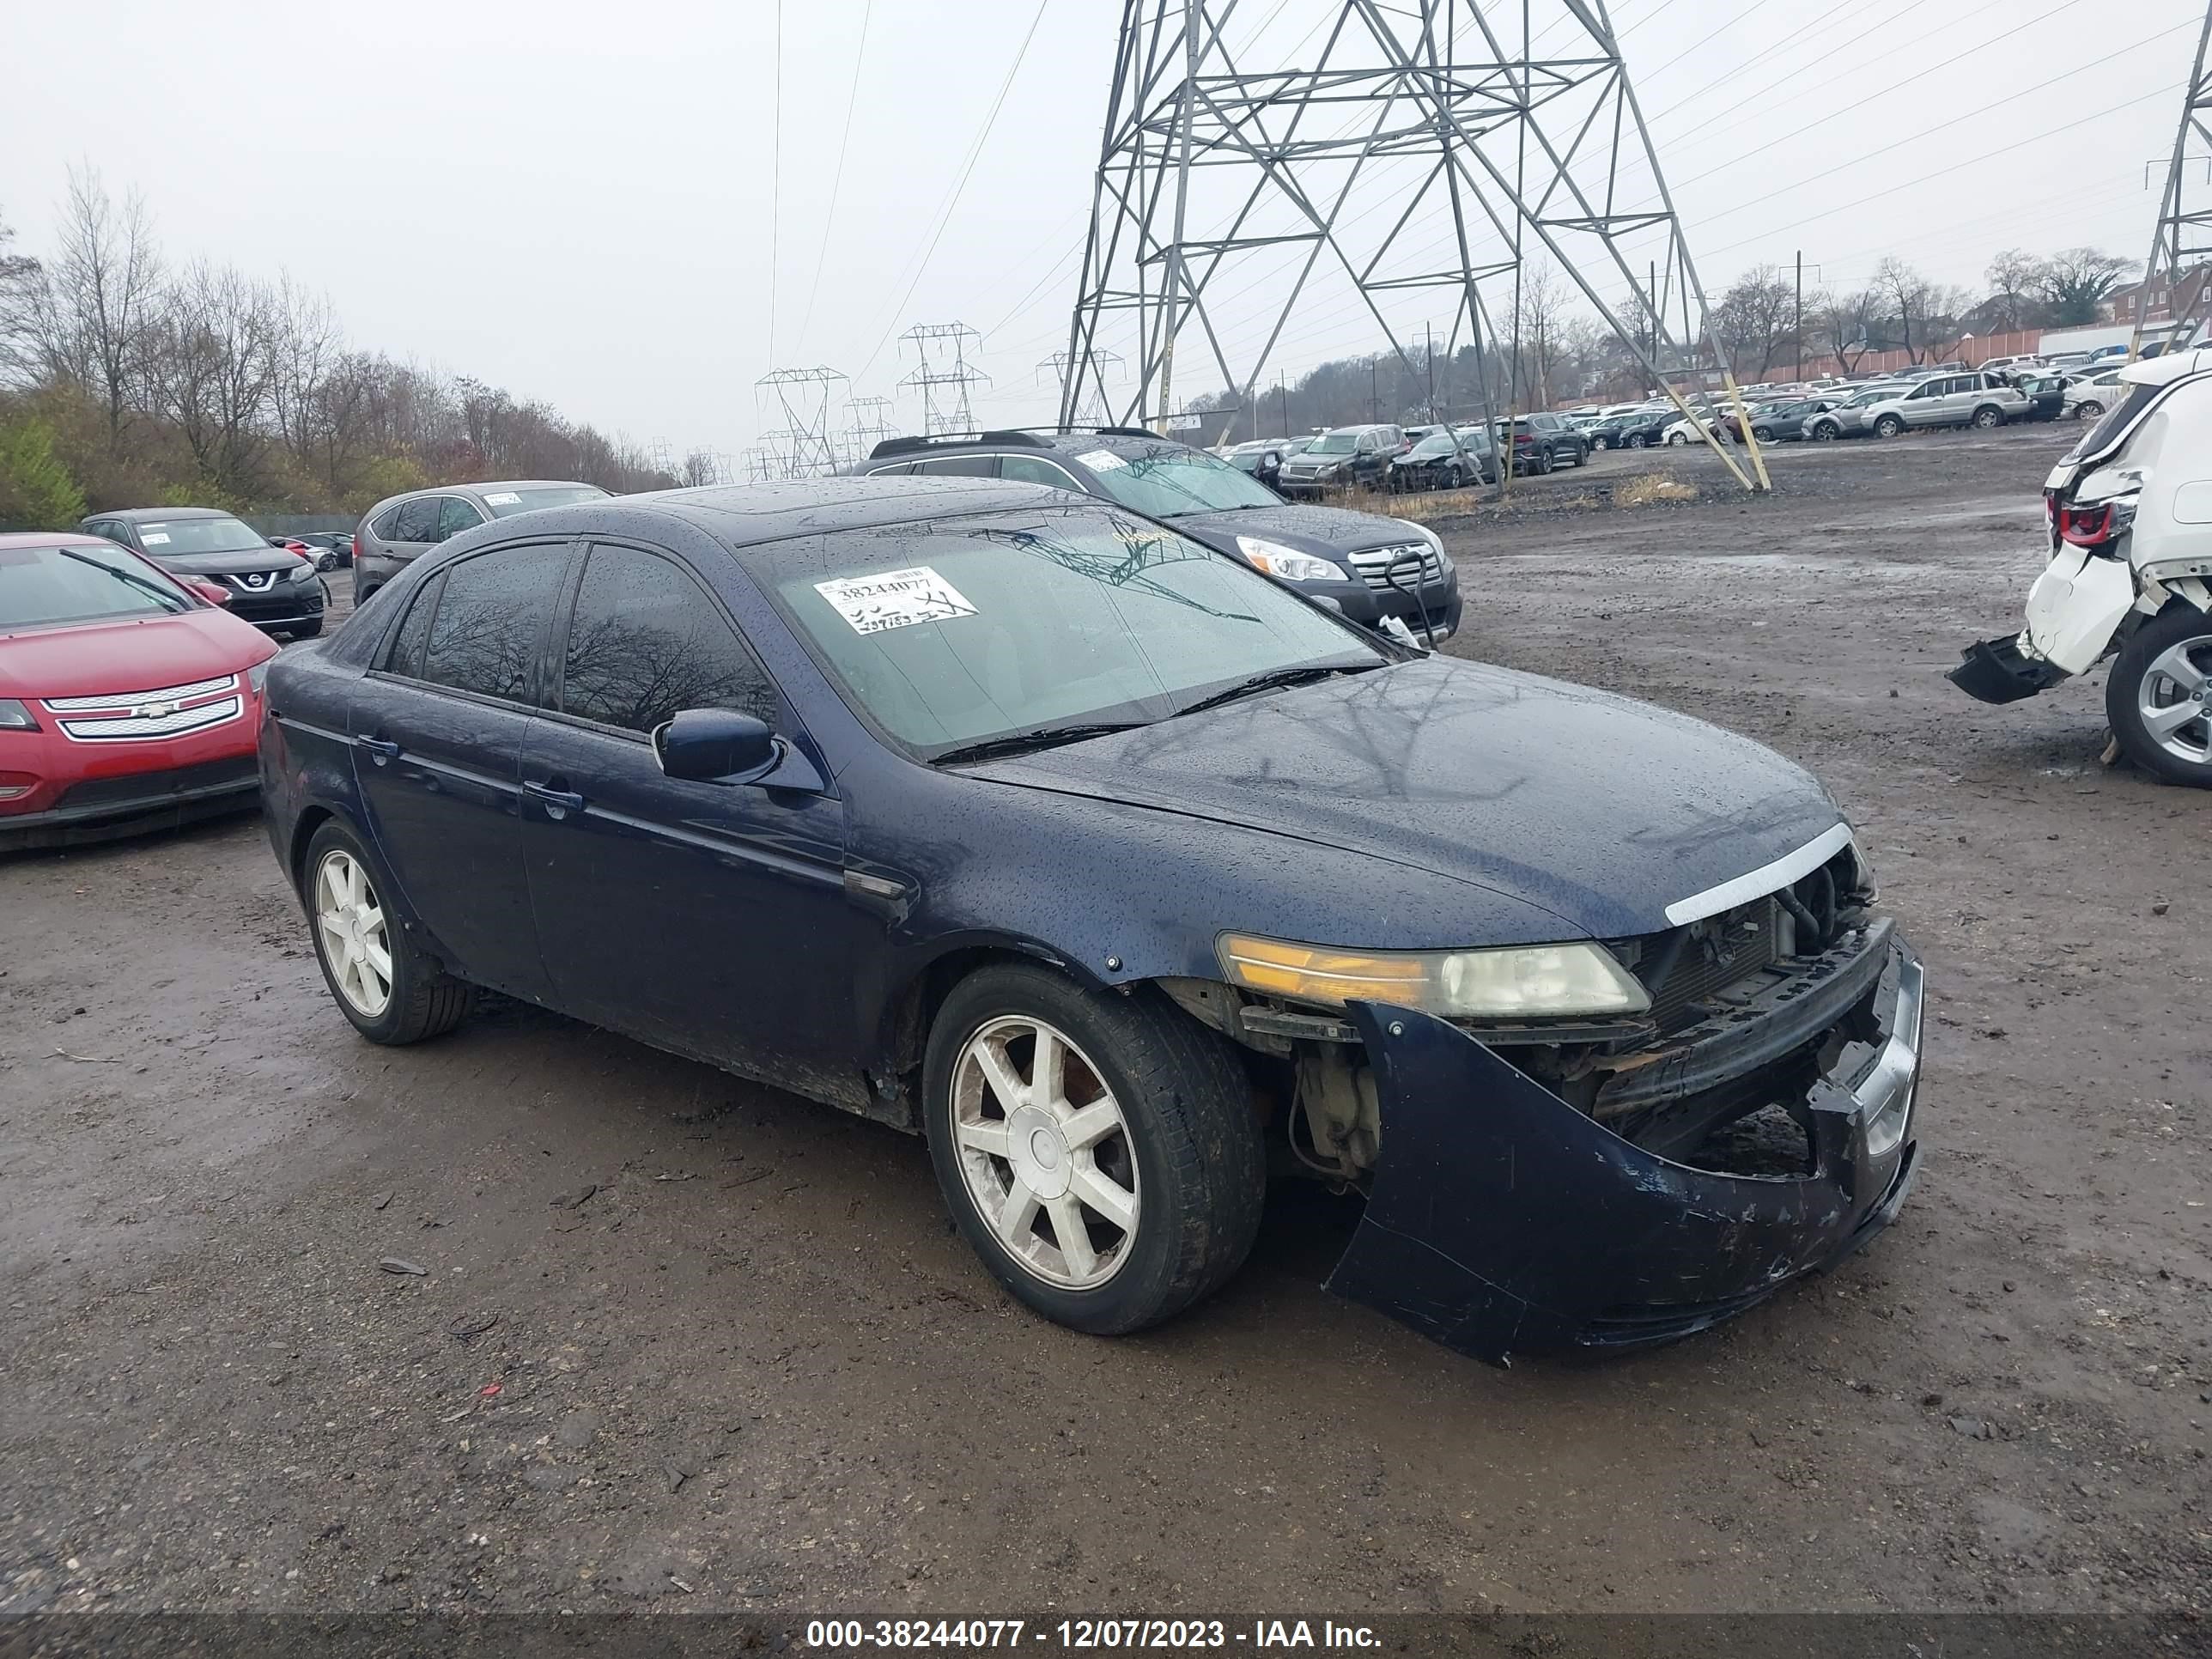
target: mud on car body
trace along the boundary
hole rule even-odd
[[[1164,1320],[1225,1282],[1251,1249],[1271,1169],[1367,1194],[1366,1212],[1330,1283],[1456,1347],[1492,1358],[1547,1346],[1632,1346],[1695,1331],[1848,1252],[1893,1214],[1911,1177],[1921,982],[1835,804],[1810,776],[1753,743],[1668,712],[1578,687],[1398,647],[1235,558],[1112,503],[1007,482],[902,477],[692,491],[572,506],[469,532],[415,563],[329,642],[276,661],[261,752],[268,822],[339,1009],[373,1041],[411,1042],[451,1027],[481,984],[926,1135],[945,1203],[990,1272],[1028,1305],[1080,1330],[1124,1333]]]

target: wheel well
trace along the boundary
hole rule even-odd
[[[921,1067],[935,1013],[957,984],[982,967],[998,963],[1053,966],[1035,954],[1008,945],[981,945],[956,949],[933,961],[900,993],[890,1022],[890,1066],[900,1078],[908,1077]]]
[[[295,825],[288,858],[288,863],[295,892],[301,890],[306,877],[305,865],[307,849],[313,836],[323,823],[334,818],[336,815],[326,808],[313,805],[303,811]]]

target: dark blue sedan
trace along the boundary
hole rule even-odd
[[[1025,484],[900,477],[689,491],[560,507],[483,525],[417,560],[328,640],[274,663],[260,757],[269,826],[338,1008],[370,1040],[407,1044],[451,1029],[484,986],[926,1136],[947,1205],[994,1274],[1030,1307],[1084,1331],[1127,1333],[1163,1320],[1224,1282],[1250,1249],[1270,1172],[1297,1171],[1366,1194],[1366,1212],[1329,1284],[1471,1353],[1656,1342],[1705,1327],[1851,1250],[1894,1214],[1913,1176],[1922,975],[1875,901],[1873,876],[1833,801],[1807,774],[1749,741],[1654,708],[1533,677],[1422,654],[1362,629],[1266,574],[1113,504]]]

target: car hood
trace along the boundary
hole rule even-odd
[[[0,696],[16,698],[74,696],[159,690],[239,672],[276,654],[276,646],[246,622],[210,607],[172,616],[0,633]]]
[[[1223,551],[1237,553],[1235,538],[1239,535],[1263,538],[1299,550],[1328,556],[1376,547],[1401,545],[1423,539],[1406,521],[1383,516],[1328,507],[1285,503],[1275,506],[1238,508],[1177,516],[1171,521],[1175,528]]]
[[[176,574],[199,575],[225,574],[289,569],[301,563],[297,556],[283,550],[269,549],[171,555],[157,548],[146,555],[163,568]]]
[[[1820,784],[1800,768],[1751,740],[1652,705],[1505,669],[1432,657],[1248,700],[1120,734],[975,767],[969,775],[1014,787],[1133,805],[1354,851],[1404,869],[1406,903],[1423,904],[1425,876],[1466,883],[1536,904],[1562,919],[1561,936],[1623,937],[1668,928],[1667,906],[1772,863],[1832,828],[1842,815]]]

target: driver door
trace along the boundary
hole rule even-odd
[[[722,708],[757,715],[787,740],[800,735],[796,720],[720,604],[681,559],[661,549],[601,542],[592,545],[556,633],[545,713],[533,725],[521,762],[521,840],[533,914],[556,1006],[577,1016],[812,1097],[864,1106],[852,988],[854,911],[843,894],[845,822],[842,803],[830,792],[672,780],[659,769],[650,732],[684,708]]]

